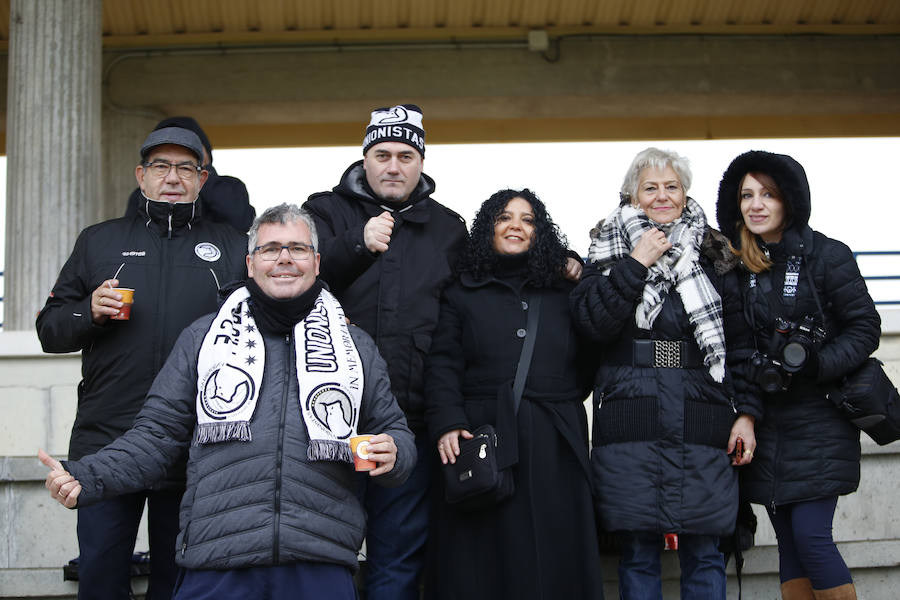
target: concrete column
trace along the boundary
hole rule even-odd
[[[100,207],[100,220],[120,217],[124,214],[128,197],[137,185],[134,171],[140,159],[139,149],[143,141],[156,124],[166,116],[162,113],[156,114],[145,111],[134,111],[130,113],[111,106],[105,106],[102,115],[103,176],[103,201]]]
[[[98,219],[101,190],[101,137],[100,132],[102,0],[12,0],[10,11],[9,71],[7,127],[7,153],[8,157],[4,313],[4,330],[27,330],[33,327],[35,315],[42,305],[80,230]]]

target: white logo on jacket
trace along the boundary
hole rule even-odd
[[[221,251],[213,244],[209,242],[201,242],[196,245],[194,249],[196,255],[203,260],[210,262],[216,262],[221,256]]]

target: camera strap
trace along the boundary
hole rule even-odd
[[[786,310],[786,314],[793,316],[793,310],[796,304],[796,300],[799,283],[800,271],[804,272],[823,327],[825,323],[825,316],[815,283],[813,279],[804,245],[801,240],[800,247],[802,255],[793,255],[787,259],[781,298],[781,302]],[[770,299],[773,288],[770,272],[766,271],[760,274],[750,273],[749,278],[749,284],[750,296],[761,292],[764,298]],[[756,332],[755,313],[751,301],[745,308],[745,315],[748,319],[752,331]],[[754,342],[759,350],[755,334]]]

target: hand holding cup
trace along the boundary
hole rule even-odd
[[[98,324],[103,324],[111,317],[118,314],[123,305],[121,293],[114,288],[120,283],[117,279],[108,279],[99,285],[91,294],[91,312],[92,320]]]
[[[351,448],[354,454],[354,465],[361,464],[356,461],[362,461],[362,467],[356,466],[356,471],[368,471],[370,476],[377,476],[391,471],[395,463],[397,454],[397,448],[391,435],[382,433],[377,435],[362,435],[351,438]],[[362,446],[362,455],[360,455],[360,446]]]
[[[91,312],[92,320],[98,324],[104,324],[108,319],[121,320],[129,320],[134,296],[134,289],[117,287],[119,282],[116,278],[106,280],[91,293]]]

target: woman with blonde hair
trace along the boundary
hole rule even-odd
[[[622,550],[619,566],[619,591],[622,599],[661,599],[660,553],[664,538],[677,539],[682,598],[725,600],[726,592],[725,566],[718,539],[734,532],[738,502],[738,476],[733,466],[751,463],[755,446],[754,421],[759,415],[758,401],[744,375],[750,354],[749,331],[742,317],[735,270],[738,263],[723,235],[710,228],[699,204],[686,194],[692,178],[686,158],[650,147],[636,156],[623,181],[620,205],[591,231],[590,263],[571,298],[577,328],[604,347],[594,385],[594,427],[591,459],[598,514],[605,530],[621,532]]]

